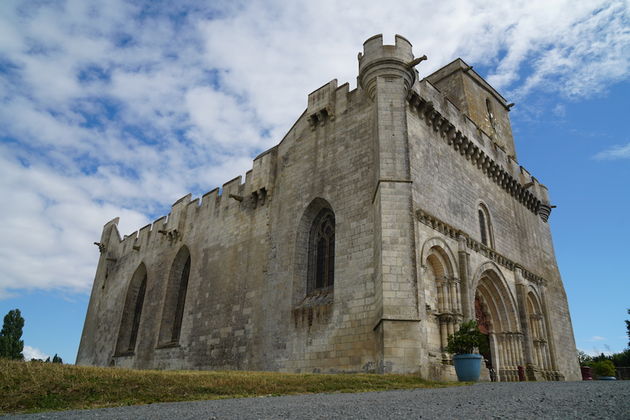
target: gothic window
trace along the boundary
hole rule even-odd
[[[494,248],[494,242],[493,238],[492,227],[489,213],[486,207],[482,203],[478,208],[478,216],[480,232],[480,239],[482,244],[491,248]]]
[[[118,337],[116,348],[116,355],[132,354],[135,350],[145,295],[146,290],[147,276],[146,267],[142,263],[133,275],[127,290]]]
[[[179,342],[186,298],[191,262],[190,254],[187,248],[183,247],[178,253],[172,265],[167,287],[161,323],[159,344],[163,346],[166,345],[174,345]]]
[[[331,288],[334,284],[334,267],[335,245],[335,219],[334,214],[330,209],[326,208],[321,210],[315,219],[311,228],[309,243],[309,266],[308,270],[309,284],[309,291],[320,290]]]

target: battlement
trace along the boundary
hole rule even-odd
[[[220,189],[216,188],[202,195],[202,197],[193,199],[190,193],[177,200],[172,204],[170,212],[138,230],[121,237],[117,227],[120,218],[113,219],[104,226],[101,241],[97,243],[102,254],[107,253],[109,259],[115,259],[123,255],[144,249],[155,244],[161,245],[165,241],[172,244],[182,241],[185,233],[199,218],[212,219],[218,219],[233,216],[243,212],[253,212],[265,206],[268,202],[271,196],[277,153],[275,147],[253,159],[253,168],[246,173],[245,182],[242,182],[242,175],[225,182]]]
[[[413,60],[412,44],[407,39],[400,35],[395,35],[395,45],[383,45],[383,35],[379,34],[371,37],[364,42],[363,47],[363,53],[359,53],[359,72],[364,67],[375,61],[385,59],[397,60],[403,63],[407,63]]]

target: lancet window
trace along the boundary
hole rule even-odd
[[[145,265],[141,264],[133,275],[127,290],[116,348],[116,355],[132,354],[135,350],[136,344],[141,318],[146,289],[147,279],[147,273]]]
[[[182,324],[191,264],[191,259],[190,254],[187,248],[183,247],[178,253],[172,265],[167,287],[162,316],[159,345],[173,345],[179,342]]]
[[[489,212],[487,208],[481,203],[478,208],[478,215],[480,234],[480,239],[482,244],[491,248],[494,248],[494,239],[492,229],[492,225]]]
[[[490,125],[494,128],[496,124],[495,116],[493,111],[493,107],[491,102],[489,98],[486,98],[486,107],[488,119],[490,123]]]

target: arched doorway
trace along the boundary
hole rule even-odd
[[[498,381],[518,381],[518,366],[524,366],[523,357],[522,336],[518,322],[515,302],[509,290],[500,276],[494,269],[488,269],[482,273],[475,291],[475,315],[481,331],[487,338],[487,348],[481,348],[482,353],[487,360],[487,365],[494,370]]]

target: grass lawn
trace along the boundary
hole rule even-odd
[[[433,388],[457,385],[453,383],[442,383],[427,381],[415,375],[375,374],[298,374],[267,372],[229,371],[158,371],[87,367],[36,362],[20,362],[0,359],[0,414],[105,407],[166,402],[245,397],[316,393],[357,392],[418,388]]]

